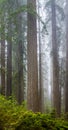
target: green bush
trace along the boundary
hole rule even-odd
[[[31,111],[27,111],[25,107],[24,107],[22,103],[22,105],[18,105],[18,103],[12,98],[7,100],[5,97],[1,96],[0,97],[0,130],[68,130],[68,122],[63,119],[65,118],[59,118],[59,119],[54,117],[52,113],[50,114],[42,114],[38,112],[39,113],[34,113]]]

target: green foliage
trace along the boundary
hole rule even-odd
[[[8,99],[4,98],[6,97],[0,96],[0,130],[67,130],[68,128],[68,122],[63,119],[65,118],[59,118],[59,119],[53,116],[54,113],[48,114],[42,114],[38,112],[39,113],[34,113],[31,111],[27,111],[25,107],[24,108],[25,104],[24,106],[25,103],[21,104],[23,105],[18,105],[18,104],[15,99],[11,97]]]
[[[10,130],[10,128],[15,128],[17,124],[19,121],[19,120],[21,117],[21,116],[20,117],[19,119],[19,115],[21,115],[23,115],[21,114],[25,111],[25,107],[24,109],[23,105],[19,106],[15,99],[11,97],[7,100],[4,96],[0,96],[0,128],[1,126],[0,130],[1,128],[5,130],[7,129]]]

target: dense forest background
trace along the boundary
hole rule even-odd
[[[17,100],[19,104],[22,104],[22,102],[26,102],[27,109],[32,111],[35,112],[49,113],[52,109],[56,110],[56,115],[60,117],[61,113],[67,113],[68,111],[68,0],[37,0],[5,0],[0,0],[0,93],[8,98],[13,97]]]

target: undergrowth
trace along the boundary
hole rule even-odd
[[[39,113],[34,113],[31,111],[27,111],[23,104],[22,105],[18,105],[18,103],[12,98],[7,100],[4,96],[0,96],[0,130],[68,130],[68,122],[64,120],[66,119],[62,118],[57,118],[55,117],[51,114],[42,114],[38,112]]]

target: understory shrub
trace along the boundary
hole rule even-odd
[[[31,111],[27,111],[25,107],[24,107],[22,103],[22,105],[18,105],[18,103],[12,98],[7,100],[5,97],[1,96],[0,97],[0,130],[68,130],[68,122],[64,120],[66,119],[62,118],[56,118],[51,114],[42,114],[38,112],[39,113],[34,113]]]

